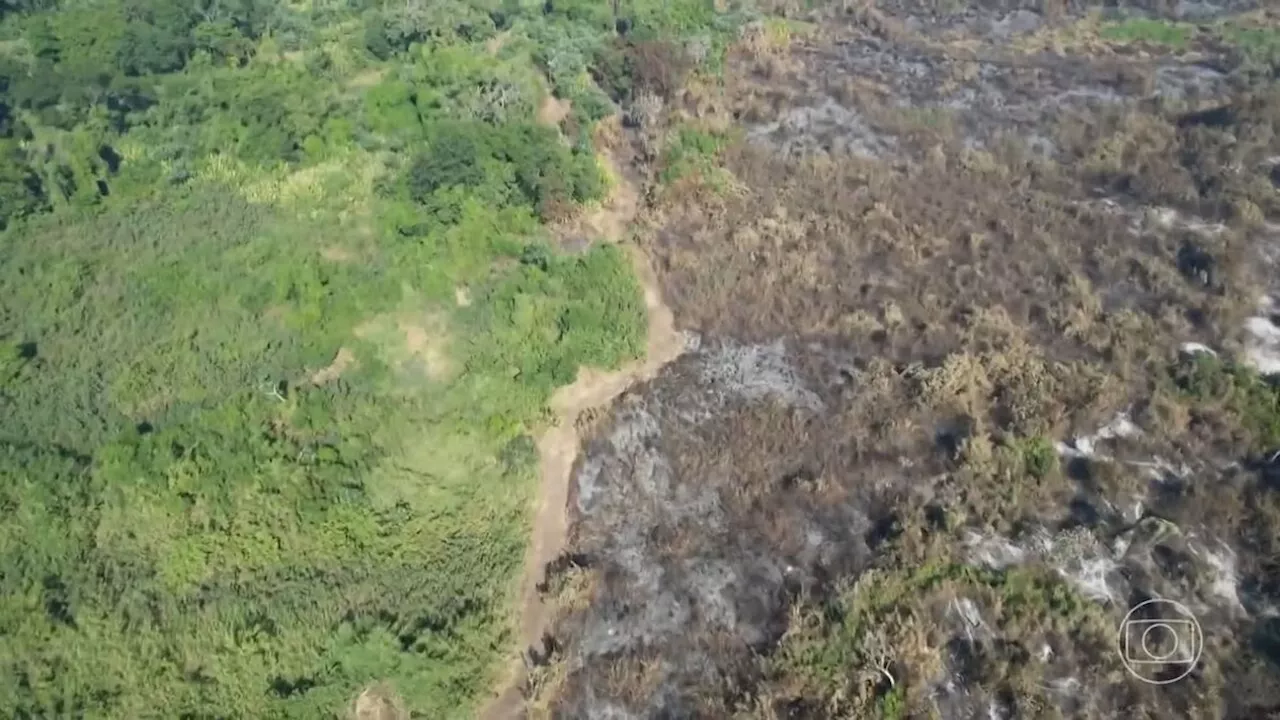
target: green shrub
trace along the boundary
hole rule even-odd
[[[474,122],[451,121],[438,124],[431,130],[429,148],[412,162],[407,175],[408,193],[417,202],[431,206],[430,196],[445,187],[487,188],[487,196],[498,202],[521,202],[535,209],[545,218],[553,218],[565,211],[571,203],[595,199],[603,190],[603,180],[592,156],[566,147],[555,130],[530,123],[520,123],[495,126]]]
[[[660,179],[664,183],[670,184],[681,178],[692,175],[700,175],[706,180],[715,180],[719,172],[719,158],[721,153],[731,140],[727,134],[711,132],[689,127],[681,127],[676,132],[665,149],[661,159]]]
[[[882,720],[900,720],[906,716],[906,709],[905,686],[897,685],[879,699],[879,713]]]
[[[1180,392],[1201,407],[1222,410],[1236,417],[1251,436],[1252,449],[1256,452],[1270,452],[1280,446],[1280,390],[1275,379],[1261,376],[1252,368],[1224,361],[1215,356],[1196,354],[1175,364],[1171,372],[1172,380]]]
[[[409,171],[409,187],[412,199],[421,203],[439,188],[449,186],[475,187],[481,185],[486,179],[485,160],[492,157],[491,137],[487,128],[480,125],[458,122],[447,122],[433,127],[430,132],[429,149],[414,160]]]
[[[1026,471],[1035,478],[1044,478],[1056,470],[1059,462],[1057,451],[1052,440],[1042,437],[1038,437],[1020,441],[1020,452]]]

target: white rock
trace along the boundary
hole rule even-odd
[[[1216,351],[1203,344],[1195,342],[1187,342],[1182,345],[1180,349],[1183,354],[1192,356],[1202,354],[1206,354],[1215,357],[1218,355]]]

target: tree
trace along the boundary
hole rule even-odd
[[[476,124],[450,122],[439,125],[433,132],[429,149],[415,160],[410,169],[408,181],[410,196],[420,203],[438,188],[454,185],[463,186],[477,186],[485,181],[485,173],[482,163],[483,159],[491,156],[491,148],[485,127]]]
[[[13,140],[0,140],[0,229],[6,228],[11,221],[44,210],[48,208],[48,199],[39,176],[26,162],[21,150]]]
[[[126,0],[124,8],[128,23],[118,51],[118,66],[128,75],[136,75],[171,72],[182,69],[194,48],[193,30],[200,16],[187,3],[174,3],[167,0]]]

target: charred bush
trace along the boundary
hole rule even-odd
[[[596,81],[614,101],[620,104],[628,104],[643,94],[650,93],[664,100],[669,100],[681,86],[691,65],[680,46],[665,40],[634,40],[619,38],[597,53],[591,68],[591,74]]]

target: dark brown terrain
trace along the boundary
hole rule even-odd
[[[570,488],[570,543],[543,590],[561,612],[543,647],[531,649],[530,706],[535,716],[599,718],[1116,718],[1258,718],[1280,713],[1280,601],[1279,390],[1262,374],[1277,369],[1268,348],[1280,335],[1268,306],[1280,233],[1280,18],[1248,3],[1121,3],[1154,19],[1137,24],[1069,2],[880,1],[777,11],[798,22],[752,25],[730,54],[721,85],[693,77],[635,118],[628,135],[648,184],[639,241],[654,263],[678,327],[697,339],[696,347],[593,421]],[[1193,612],[1203,630],[1204,650],[1188,676],[1163,686],[1135,680],[1123,664],[1119,629],[1129,608],[1154,597],[1175,600]],[[727,134],[715,167],[670,179],[663,150],[680,127]],[[1182,674],[1174,662],[1151,670],[1155,680]]]

